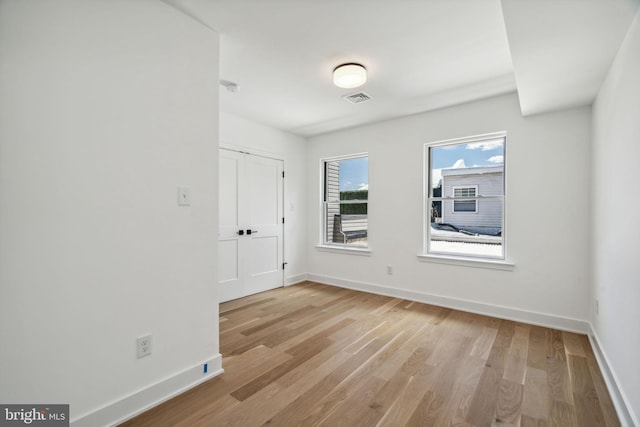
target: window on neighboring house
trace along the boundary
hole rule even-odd
[[[367,248],[368,244],[368,157],[366,153],[322,160],[323,185],[322,206],[322,244],[335,246]]]
[[[474,199],[468,200],[463,199],[471,197],[471,198],[476,197],[477,193],[477,186],[470,187],[453,187],[453,192],[452,196],[454,197],[453,204],[453,212],[477,212],[477,200]]]
[[[505,132],[488,135],[425,144],[425,243],[425,253],[430,254],[499,259],[505,259],[504,229],[506,138]]]

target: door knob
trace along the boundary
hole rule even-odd
[[[244,236],[244,230],[239,230],[237,233],[237,234],[242,236],[243,234]]]
[[[257,230],[246,229],[248,230],[246,231],[248,235],[251,235],[252,233],[254,234],[258,232]]]

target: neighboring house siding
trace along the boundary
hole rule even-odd
[[[476,212],[453,212],[453,200],[443,200],[442,214],[443,222],[454,225],[458,227],[482,227],[501,228],[502,224],[503,203],[502,200],[477,200]],[[456,175],[452,174],[443,176],[443,196],[451,198],[454,194],[454,187],[473,187],[477,186],[477,195],[481,196],[498,195],[503,195],[503,186],[502,171],[490,173]]]
[[[325,198],[326,201],[340,201],[340,196],[339,182],[340,174],[340,163],[336,160],[335,162],[326,162],[326,193]],[[326,242],[332,242],[334,233],[334,216],[340,214],[340,203],[329,203],[327,209],[326,216],[327,214],[327,228],[326,230],[327,236],[325,236]]]

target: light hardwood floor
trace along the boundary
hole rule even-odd
[[[127,422],[125,426],[429,426],[616,426],[620,425],[588,340],[586,336],[387,297],[308,282],[220,304],[220,345],[225,373]]]

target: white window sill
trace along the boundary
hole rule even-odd
[[[370,256],[371,252],[368,248],[360,247],[354,247],[331,245],[316,245],[315,247],[319,250],[329,252],[349,254],[364,256]]]
[[[442,254],[418,254],[417,256],[419,261],[426,262],[430,262],[453,265],[502,270],[511,271],[515,269],[515,264],[509,261],[498,259],[477,258],[453,256]]]

